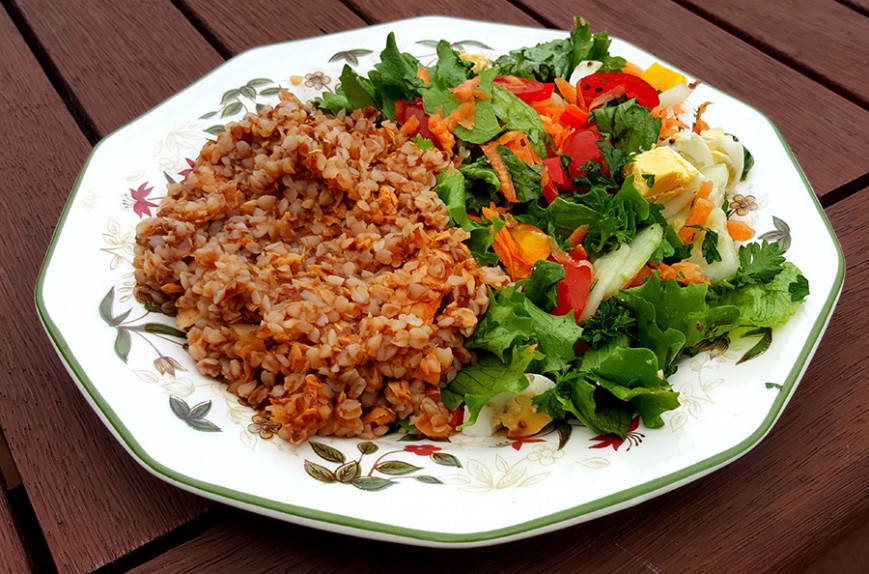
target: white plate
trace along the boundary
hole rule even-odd
[[[841,249],[809,185],[776,128],[758,111],[707,85],[700,85],[692,101],[713,101],[704,119],[739,136],[757,158],[749,183],[758,206],[753,222],[760,232],[774,232],[773,215],[790,226],[772,239],[791,238],[788,256],[810,279],[811,295],[788,324],[774,331],[771,348],[751,361],[735,364],[759,339],[734,342],[726,352],[706,352],[682,362],[672,382],[681,395],[682,407],[665,415],[666,427],[657,430],[635,429],[623,443],[576,426],[529,440],[451,438],[451,442],[335,439],[322,438],[299,447],[284,443],[215,381],[199,375],[171,331],[172,319],[145,311],[132,297],[132,249],[135,225],[164,196],[167,178],[179,179],[214,127],[275,99],[278,83],[307,99],[334,87],[344,63],[367,70],[384,46],[387,33],[394,30],[400,47],[428,65],[435,57],[430,41],[443,38],[468,51],[491,55],[567,35],[561,32],[430,16],[256,49],[239,55],[97,145],[77,181],[50,246],[37,287],[37,308],[47,331],[75,381],[105,424],[141,465],[160,478],[202,496],[292,522],[360,536],[432,546],[470,546],[504,542],[562,528],[639,503],[709,473],[747,452],[769,431],[795,389],[825,329],[843,284],[844,266]],[[646,68],[656,58],[616,38],[610,50]],[[381,480],[326,482],[338,476],[348,481],[358,474]]]

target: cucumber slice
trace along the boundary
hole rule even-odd
[[[656,223],[638,232],[630,244],[623,244],[616,250],[600,257],[593,263],[595,278],[585,307],[581,316],[581,321],[588,320],[596,311],[601,302],[613,296],[634,278],[648,261],[663,241],[663,228]]]

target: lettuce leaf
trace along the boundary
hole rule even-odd
[[[541,198],[543,190],[541,183],[541,172],[544,167],[542,164],[532,166],[516,156],[510,149],[500,144],[496,149],[504,164],[511,179],[517,196],[520,202],[525,203],[535,201]]]
[[[721,304],[736,306],[739,310],[741,324],[759,327],[774,327],[785,323],[796,311],[804,298],[808,293],[808,282],[795,265],[786,261],[781,267],[781,271],[770,281],[762,284],[749,284],[733,290],[725,291],[718,301]],[[795,301],[792,293],[798,289],[798,297]]]
[[[635,100],[631,99],[626,102],[613,106],[598,107],[589,114],[589,119],[596,123],[602,134],[606,134],[616,148],[630,154],[635,154],[652,148],[657,141],[662,119],[653,117],[649,109],[639,105]]]
[[[464,424],[471,425],[475,422],[480,411],[491,398],[502,392],[520,393],[528,387],[529,382],[525,374],[526,370],[537,354],[530,345],[515,347],[503,361],[493,354],[482,354],[476,363],[464,366],[449,385],[441,391],[441,397],[444,404],[449,410],[455,410],[463,403],[468,407],[469,418]]]
[[[641,347],[645,347],[654,352],[661,368],[668,372],[673,363],[685,348],[695,346],[701,341],[713,338],[736,326],[740,319],[740,309],[733,305],[725,304],[710,306],[707,302],[708,285],[702,284],[681,285],[674,280],[663,280],[656,274],[651,276],[640,286],[621,291],[616,296],[619,302],[630,309],[637,322],[636,328],[637,342]]]
[[[564,267],[558,263],[546,260],[539,260],[533,265],[530,276],[524,282],[524,294],[536,305],[549,313],[557,304],[557,285],[566,275]]]

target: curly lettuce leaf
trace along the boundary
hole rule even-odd
[[[780,271],[770,282],[759,284],[749,284],[733,290],[725,291],[717,301],[721,304],[737,306],[740,313],[740,323],[757,327],[773,327],[783,324],[793,316],[808,292],[808,282],[797,267],[789,262],[784,262]]]

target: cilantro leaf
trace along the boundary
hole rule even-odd
[[[719,236],[717,232],[701,225],[692,225],[687,227],[697,229],[705,233],[701,246],[701,253],[707,263],[712,263],[722,261],[722,258],[718,249],[718,244]]]

